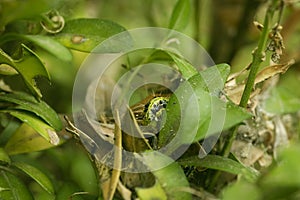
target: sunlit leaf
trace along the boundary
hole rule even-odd
[[[18,177],[11,173],[3,170],[1,170],[0,173],[0,199],[7,200],[33,200],[33,198],[26,186]]]
[[[13,165],[25,173],[33,179],[43,188],[49,193],[52,194],[54,194],[54,188],[51,182],[47,176],[39,170],[36,168],[32,166],[22,162],[14,162]]]
[[[33,115],[30,113],[15,111],[11,110],[8,110],[4,111],[26,123],[32,127],[34,129],[43,137],[49,142],[54,145],[58,145],[60,141],[60,140],[57,134],[54,129],[50,126],[48,125],[37,117]]]
[[[34,97],[28,94],[21,92],[14,92],[12,93],[4,93],[0,94],[0,101],[4,101],[16,104],[16,106],[9,108],[11,109],[24,110],[33,113],[41,118],[57,131],[62,129],[62,123],[59,117],[55,111],[44,102],[45,101],[35,99]]]
[[[36,35],[13,35],[18,38],[22,38],[30,41],[49,52],[50,53],[60,60],[68,62],[72,61],[72,55],[70,51],[64,46],[63,45],[52,38],[48,36]]]
[[[23,52],[24,54],[21,60],[14,60],[8,55],[3,51],[0,48],[0,64],[7,64],[14,68],[22,77],[27,86],[34,95],[38,97],[42,97],[42,95],[36,84],[35,78],[38,76],[42,76],[45,77],[50,80],[48,72],[39,58],[34,52],[24,45],[22,44],[23,48]]]
[[[167,197],[167,199],[182,200],[191,199],[191,194],[183,192],[180,191],[180,189],[185,187],[189,187],[189,184],[183,171],[181,167],[174,161],[170,158],[158,152],[149,152],[146,157],[143,157],[143,160],[152,172],[156,178],[158,182],[164,191]],[[167,166],[162,168],[157,168],[160,166],[170,162],[172,163]]]
[[[200,167],[218,170],[238,175],[240,174],[244,176],[248,181],[255,181],[258,177],[258,172],[257,172],[251,168],[246,167],[236,161],[233,160],[225,157],[214,155],[208,155],[201,159],[197,156],[186,158],[180,160],[179,163],[184,166],[191,166]]]
[[[172,13],[172,15],[169,24],[169,29],[173,29],[176,30],[181,31],[186,27],[189,22],[191,9],[190,0],[178,0]]]
[[[77,50],[86,52],[90,52],[98,45],[106,39],[112,36],[121,32],[122,32],[126,29],[116,23],[111,21],[99,19],[75,19],[73,20],[67,21],[64,28],[59,34],[55,35],[55,39],[57,40],[67,47]],[[131,41],[122,40],[119,45],[127,45]],[[111,44],[109,45],[114,46],[118,49],[123,49],[123,46],[115,46],[116,44]]]
[[[32,152],[38,151],[54,147],[56,146],[50,143],[36,131],[31,127],[25,123],[23,123],[17,130],[7,143],[4,148],[6,152],[10,155]]]

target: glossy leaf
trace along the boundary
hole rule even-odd
[[[14,162],[13,165],[25,173],[33,179],[43,188],[49,193],[52,194],[54,194],[54,188],[51,182],[47,176],[39,170],[36,168],[32,166],[22,162]]]
[[[179,57],[173,53],[169,52],[166,52],[172,59],[177,66],[179,71],[180,71],[183,77],[183,78],[188,79],[194,75],[198,74],[197,70],[188,62],[184,59]]]
[[[229,65],[218,65],[207,69],[208,71],[202,71],[198,74],[193,76],[187,81],[181,84],[179,87],[171,97],[166,109],[167,113],[166,122],[159,135],[159,146],[164,146],[173,139],[177,133],[177,144],[173,150],[183,144],[188,144],[200,140],[213,134],[218,133],[235,125],[252,116],[244,109],[227,100],[225,96],[223,101],[219,96],[222,95],[222,89],[229,72]]]
[[[36,35],[24,35],[23,38],[27,39],[32,42],[44,49],[59,59],[63,61],[70,62],[72,61],[72,55],[70,51],[65,47],[55,40],[51,38],[46,36]]]
[[[184,166],[191,166],[200,167],[218,170],[238,175],[240,174],[244,176],[248,181],[255,181],[258,177],[258,172],[251,168],[246,167],[236,161],[233,160],[225,157],[214,155],[208,155],[201,159],[197,156],[186,158],[180,160],[179,163]]]
[[[44,49],[59,59],[63,61],[68,62],[72,61],[72,55],[70,51],[64,46],[63,45],[52,38],[48,36],[38,35],[30,35],[12,34],[8,34],[4,36],[3,35],[1,43],[6,42],[11,40],[24,39],[32,42],[36,45]]]
[[[10,118],[7,124],[1,126],[5,127],[2,131],[0,135],[0,146],[4,146],[8,141],[16,130],[18,129],[21,124],[22,123],[18,121],[13,118]],[[4,116],[5,117],[10,117],[9,115],[2,113],[0,115],[0,120],[4,121],[3,118],[3,114]]]
[[[181,31],[186,27],[189,22],[191,9],[190,0],[178,0],[172,13],[172,15],[169,24],[169,29],[173,29],[176,30]]]
[[[41,76],[45,77],[50,80],[49,75],[46,69],[41,61],[37,55],[27,47],[25,45],[21,45],[23,46],[23,51],[24,55],[23,55],[22,59],[18,60],[19,61],[14,60],[8,55],[3,51],[0,48],[0,64],[7,64],[14,68],[22,77],[27,86],[32,93],[33,94],[38,97],[42,97],[42,95],[40,91],[36,85],[35,79],[37,76]]]
[[[163,189],[167,197],[167,199],[182,200],[191,199],[191,194],[183,192],[180,191],[180,189],[185,187],[189,187],[189,184],[183,171],[181,167],[174,161],[170,158],[158,152],[149,152],[146,157],[143,158],[144,163],[147,165],[154,175],[156,177],[157,181]],[[168,163],[172,163],[160,169],[156,169],[160,166],[165,164]]]
[[[148,52],[151,53],[151,54],[146,61],[146,63],[149,63],[157,61],[174,62],[172,63],[176,64],[176,70],[177,70],[181,73],[183,78],[186,79],[188,79],[193,76],[197,74],[198,74],[198,72],[195,67],[191,65],[188,61],[176,54],[170,51],[158,49],[159,50],[150,50],[148,49]],[[147,53],[145,50],[143,51],[146,53]],[[152,53],[150,52],[149,51],[153,51]]]
[[[33,200],[33,198],[26,186],[18,177],[13,174],[10,173],[3,170],[1,170],[0,173],[0,199],[7,200]]]
[[[29,125],[34,129],[43,137],[49,142],[54,145],[58,145],[60,141],[60,139],[54,129],[41,120],[37,117],[29,113],[16,111],[9,110],[5,110],[7,111],[4,111],[26,123]]]
[[[7,143],[4,148],[6,152],[10,155],[14,155],[24,153],[33,152],[51,148],[56,146],[52,144],[51,144],[31,127],[25,123],[23,123],[17,130]]]
[[[11,161],[10,158],[7,153],[3,148],[0,148],[0,162],[7,164],[10,164]]]
[[[55,111],[44,102],[45,101],[35,99],[34,97],[28,94],[21,92],[15,92],[11,93],[4,93],[0,94],[0,101],[5,101],[7,102],[16,104],[16,106],[10,107],[10,109],[14,109],[27,111],[33,113],[42,119],[46,122],[57,131],[62,129],[62,123],[59,117]]]
[[[67,47],[77,50],[87,52],[91,52],[98,45],[106,39],[112,36],[121,32],[125,31],[126,29],[116,23],[111,21],[98,19],[75,19],[73,20],[67,21],[64,28],[59,34],[55,35],[55,39],[57,40]],[[124,40],[121,44],[126,46],[129,41]],[[117,48],[122,49],[122,45]],[[114,44],[109,44],[112,45]]]

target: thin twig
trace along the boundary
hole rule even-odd
[[[112,172],[112,176],[111,176],[109,189],[108,200],[112,200],[114,196],[119,180],[121,170],[122,162],[122,132],[120,126],[121,128],[121,123],[118,110],[115,110],[115,117],[116,115],[115,124],[115,130],[114,134],[115,134],[114,153],[114,168]]]
[[[276,10],[279,8],[279,9],[283,9],[283,7],[278,5],[279,0],[271,0],[270,4],[266,13],[263,26],[262,33],[259,40],[258,45],[253,54],[253,57],[252,62],[250,65],[250,70],[249,74],[243,94],[239,105],[242,107],[247,107],[247,104],[254,86],[256,76],[261,63],[264,61],[266,47],[269,35],[269,32],[272,27],[271,28],[272,19]],[[227,157],[228,157],[231,149],[232,144],[236,137],[238,130],[239,125],[238,125],[234,127],[233,127],[231,131],[232,133],[229,138],[225,143],[221,153],[222,156]],[[221,173],[220,171],[217,171],[213,176],[209,186],[209,191],[213,190]]]

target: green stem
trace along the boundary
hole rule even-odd
[[[266,48],[266,43],[267,45],[269,31],[273,16],[276,9],[278,5],[278,0],[273,0],[271,4],[268,8],[264,21],[262,33],[259,40],[257,48],[254,52],[253,55],[252,63],[250,65],[250,70],[247,82],[239,105],[242,107],[246,107],[251,93],[253,88],[255,79],[259,68],[265,57],[264,53]]]
[[[254,82],[259,68],[261,63],[263,62],[265,55],[266,44],[267,44],[269,32],[272,21],[273,16],[275,11],[278,7],[278,1],[280,0],[272,0],[272,1],[268,8],[264,21],[262,33],[259,40],[258,45],[253,54],[253,57],[252,62],[250,66],[250,70],[246,85],[239,105],[242,107],[247,107],[247,104],[250,97],[250,95],[254,86]],[[229,138],[224,145],[224,146],[221,153],[222,156],[227,157],[229,156],[230,151],[232,144],[236,137],[238,128],[240,126],[236,125],[232,130],[232,133]],[[209,191],[213,191],[214,188],[221,173],[222,172],[218,171],[212,176],[211,182],[209,186]]]
[[[242,107],[247,107],[247,104],[250,97],[250,95],[254,86],[254,82],[259,68],[261,63],[263,62],[265,55],[266,44],[267,44],[269,32],[273,16],[275,11],[278,7],[278,0],[273,0],[271,5],[268,8],[264,21],[264,26],[259,40],[258,45],[253,54],[253,59],[251,64],[250,65],[250,70],[246,85],[239,105]],[[237,125],[236,127],[234,127],[233,131],[230,137],[225,144],[222,153],[222,155],[227,157],[229,154],[231,147],[232,144],[236,136],[238,127]]]

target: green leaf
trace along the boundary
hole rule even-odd
[[[41,118],[56,130],[58,131],[62,129],[62,123],[59,117],[55,111],[44,102],[45,101],[35,99],[34,97],[28,94],[21,92],[15,92],[11,93],[0,93],[0,101],[4,101],[16,104],[18,105],[9,108],[11,109],[24,110],[33,113]]]
[[[55,40],[51,38],[46,36],[36,35],[24,35],[23,38],[25,38],[39,46],[47,51],[59,59],[66,62],[71,62],[72,60],[72,55],[69,49],[68,49]]]
[[[24,153],[33,152],[51,148],[56,146],[50,143],[45,139],[31,127],[25,123],[23,123],[17,130],[7,143],[4,148],[6,152],[10,155],[14,155]]]
[[[149,188],[135,188],[136,191],[139,198],[139,199],[144,200],[152,200],[154,199],[167,200],[167,197],[161,185],[157,182],[156,181],[155,185]]]
[[[77,50],[87,52],[91,52],[97,46],[106,39],[114,35],[125,31],[125,28],[113,22],[108,20],[96,19],[75,19],[73,20],[67,21],[64,28],[59,34],[55,35],[55,39],[57,40],[67,47]],[[129,41],[124,40],[118,45],[128,45]],[[118,46],[119,50],[124,48],[122,46]],[[129,35],[127,39],[130,39]],[[109,44],[112,45],[114,44]]]
[[[5,113],[1,113],[0,116],[0,121],[4,121],[6,119],[2,119],[5,117],[9,117],[10,118],[7,124],[1,125],[4,127],[6,127],[1,131],[0,138],[0,146],[4,146],[12,136],[14,132],[18,129],[21,124],[21,122],[16,120]]]
[[[189,22],[191,9],[190,0],[178,0],[176,4],[172,13],[168,28],[180,31],[184,30],[188,23]]]
[[[221,92],[230,73],[230,66],[227,64],[219,64],[212,67],[210,67],[205,70],[200,72],[200,76],[198,75],[192,77],[194,78],[189,79],[189,81],[192,85],[196,85],[201,88],[210,93],[213,95],[218,96],[220,92]]]
[[[208,155],[201,159],[197,156],[186,158],[179,160],[179,164],[186,166],[191,166],[200,167],[218,170],[238,175],[240,174],[244,176],[246,180],[253,182],[258,179],[258,172],[251,168],[246,167],[241,164],[238,162],[231,159],[220,156],[214,155]]]
[[[43,137],[49,142],[54,145],[58,145],[60,142],[60,140],[54,129],[38,118],[30,113],[16,111],[10,110],[6,110],[2,112],[6,112],[15,117],[26,123],[32,127],[34,129]]]
[[[7,153],[3,148],[0,148],[0,162],[7,164],[10,164],[11,161],[10,158]]]
[[[31,35],[13,34],[6,34],[6,35],[2,37],[2,39],[1,43],[3,43],[11,40],[24,39],[32,42],[36,45],[44,49],[59,59],[63,61],[68,62],[72,61],[72,55],[69,49],[68,49],[60,43],[48,36],[36,35]]]
[[[152,172],[156,178],[159,184],[162,188],[167,196],[167,199],[181,200],[184,199],[191,199],[191,194],[179,191],[183,188],[189,187],[189,184],[184,173],[182,169],[175,161],[168,157],[156,151],[157,152],[148,152],[144,158],[143,156],[143,161],[149,168]],[[164,166],[167,163],[172,163],[163,168],[160,168],[160,166]]]
[[[166,52],[173,60],[176,65],[177,65],[178,69],[181,73],[183,77],[183,78],[188,79],[193,76],[197,74],[198,74],[198,72],[189,62],[184,59],[179,57],[173,53],[169,52],[166,51]]]
[[[198,74],[198,72],[194,66],[193,66],[186,60],[175,53],[167,50],[157,49],[156,49],[151,53],[152,50],[150,50],[151,55],[149,57],[146,61],[146,63],[149,63],[157,61],[162,61],[173,62],[175,63],[177,68],[176,69],[181,73],[183,78],[188,79],[193,76],[197,74]],[[147,49],[148,51],[149,53],[149,49]],[[140,49],[139,52],[141,51]]]
[[[8,55],[3,51],[0,48],[0,64],[7,64],[14,68],[22,77],[25,83],[31,92],[36,96],[40,98],[42,95],[40,91],[36,85],[35,78],[38,76],[43,76],[50,80],[49,75],[46,69],[41,61],[37,55],[27,47],[26,46],[22,44],[23,48],[23,52],[24,54],[21,60],[14,60]]]
[[[222,95],[222,89],[229,72],[229,65],[218,65],[209,68],[195,75],[185,82],[183,82],[171,97],[166,109],[167,114],[166,121],[159,135],[159,146],[164,146],[172,140],[176,136],[177,140],[175,142],[174,147],[171,151],[183,144],[189,144],[193,142],[198,141],[204,138],[227,129],[252,116],[244,109],[227,100],[225,96],[223,101],[219,96]]]
[[[19,162],[14,162],[13,165],[25,173],[33,179],[43,188],[49,193],[52,194],[54,194],[54,188],[51,182],[47,176],[39,170],[36,168],[32,166],[25,163]]]
[[[1,170],[0,173],[0,199],[7,200],[33,200],[33,198],[26,186],[18,177],[10,173],[3,170]]]

